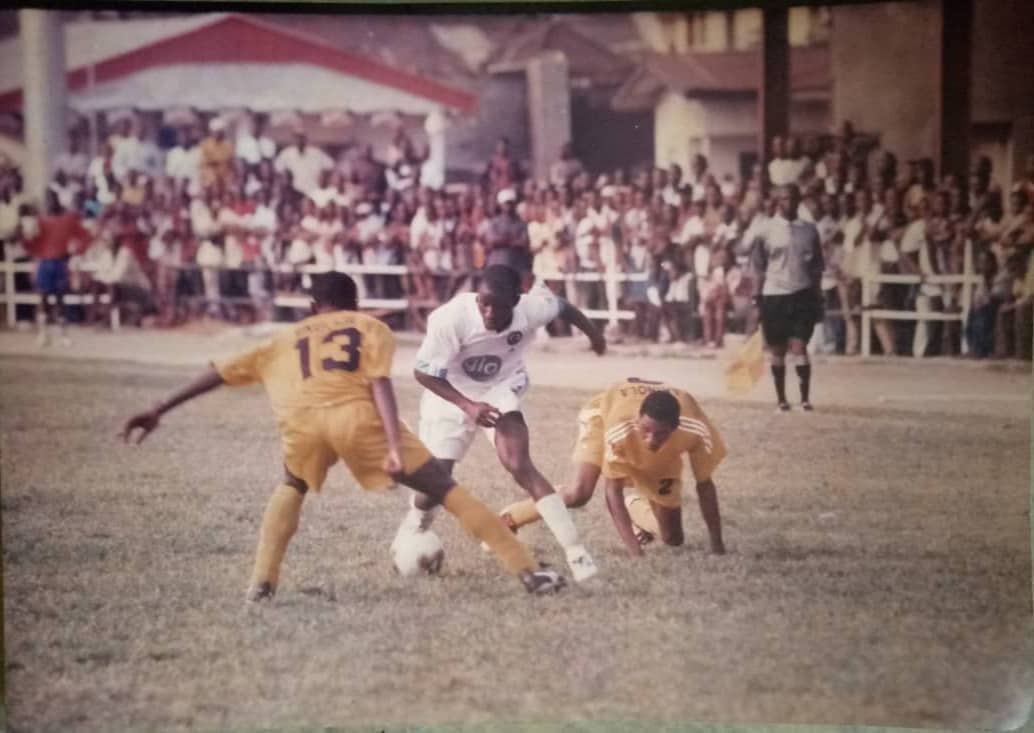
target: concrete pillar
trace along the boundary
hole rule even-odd
[[[25,189],[27,194],[44,204],[46,188],[51,177],[55,159],[65,149],[67,142],[65,118],[66,92],[66,72],[63,29],[57,11],[23,9],[19,11],[19,22],[22,47],[24,118],[26,144]]]
[[[446,166],[446,138],[447,120],[441,109],[436,107],[425,119],[424,129],[428,137],[428,159],[424,162],[421,172],[421,184],[436,189],[442,188],[445,184]]]
[[[758,149],[762,151],[762,160],[767,163],[772,139],[777,136],[785,137],[789,132],[790,88],[790,60],[788,36],[788,8],[764,8],[763,14],[761,75],[759,93],[761,123],[761,137]]]
[[[965,187],[968,183],[971,129],[971,89],[973,0],[942,0],[941,48],[939,160],[941,174],[954,173]]]
[[[538,180],[548,180],[549,168],[559,157],[562,145],[571,140],[571,117],[567,59],[561,52],[540,55],[528,63],[526,71],[528,88],[528,103],[532,156],[532,175]]]
[[[1012,131],[1012,142],[1011,149],[1012,157],[1011,174],[1010,179],[1006,182],[1009,188],[1018,181],[1024,178],[1028,169],[1028,160],[1034,159],[1034,115],[1013,120]]]

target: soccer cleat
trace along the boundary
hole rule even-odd
[[[275,594],[275,590],[269,582],[263,582],[249,589],[247,593],[246,600],[251,603],[256,603],[271,600]]]
[[[813,405],[808,401],[806,401],[801,404],[801,410],[805,412],[813,412],[814,410]]]
[[[528,592],[535,595],[543,595],[557,592],[566,586],[566,581],[559,573],[549,570],[542,570],[530,573],[521,578]]]
[[[777,408],[777,413],[787,413],[791,411],[791,405],[787,402],[779,402]]]
[[[598,569],[594,561],[587,551],[583,546],[577,546],[567,551],[567,560],[574,580],[580,583],[594,576],[598,573]]]

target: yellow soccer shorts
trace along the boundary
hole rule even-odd
[[[351,402],[341,405],[327,407],[299,409],[280,418],[281,441],[284,465],[294,475],[304,480],[310,489],[318,492],[324,483],[328,470],[340,459],[346,464],[360,486],[367,490],[391,488],[396,483],[381,468],[388,451],[388,445],[382,423],[373,402]],[[401,456],[405,472],[412,473],[432,459],[430,452],[404,424],[400,426]]]
[[[636,493],[653,503],[663,507],[675,509],[682,506],[682,479],[678,471],[666,477],[629,476],[628,480]]]

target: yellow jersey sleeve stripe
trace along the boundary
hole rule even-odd
[[[609,438],[612,435],[625,431],[630,428],[634,426],[634,422],[630,420],[626,420],[618,424],[612,428],[606,431],[605,435]]]
[[[692,428],[680,425],[679,430],[698,436],[701,438],[708,453],[712,452],[713,444],[709,433],[705,430],[701,430],[697,428]]]
[[[606,440],[609,445],[613,445],[619,442],[629,435],[633,431],[633,426],[631,424],[620,433],[610,434],[606,436]]]

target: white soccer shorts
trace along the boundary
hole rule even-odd
[[[421,440],[435,458],[459,461],[464,458],[474,440],[478,430],[482,430],[490,442],[494,446],[495,430],[491,428],[482,428],[467,416],[460,408],[426,390],[421,399],[419,434]],[[482,395],[468,395],[469,399],[490,404],[503,414],[521,410],[521,400],[528,387],[527,377],[523,374],[493,387]]]

